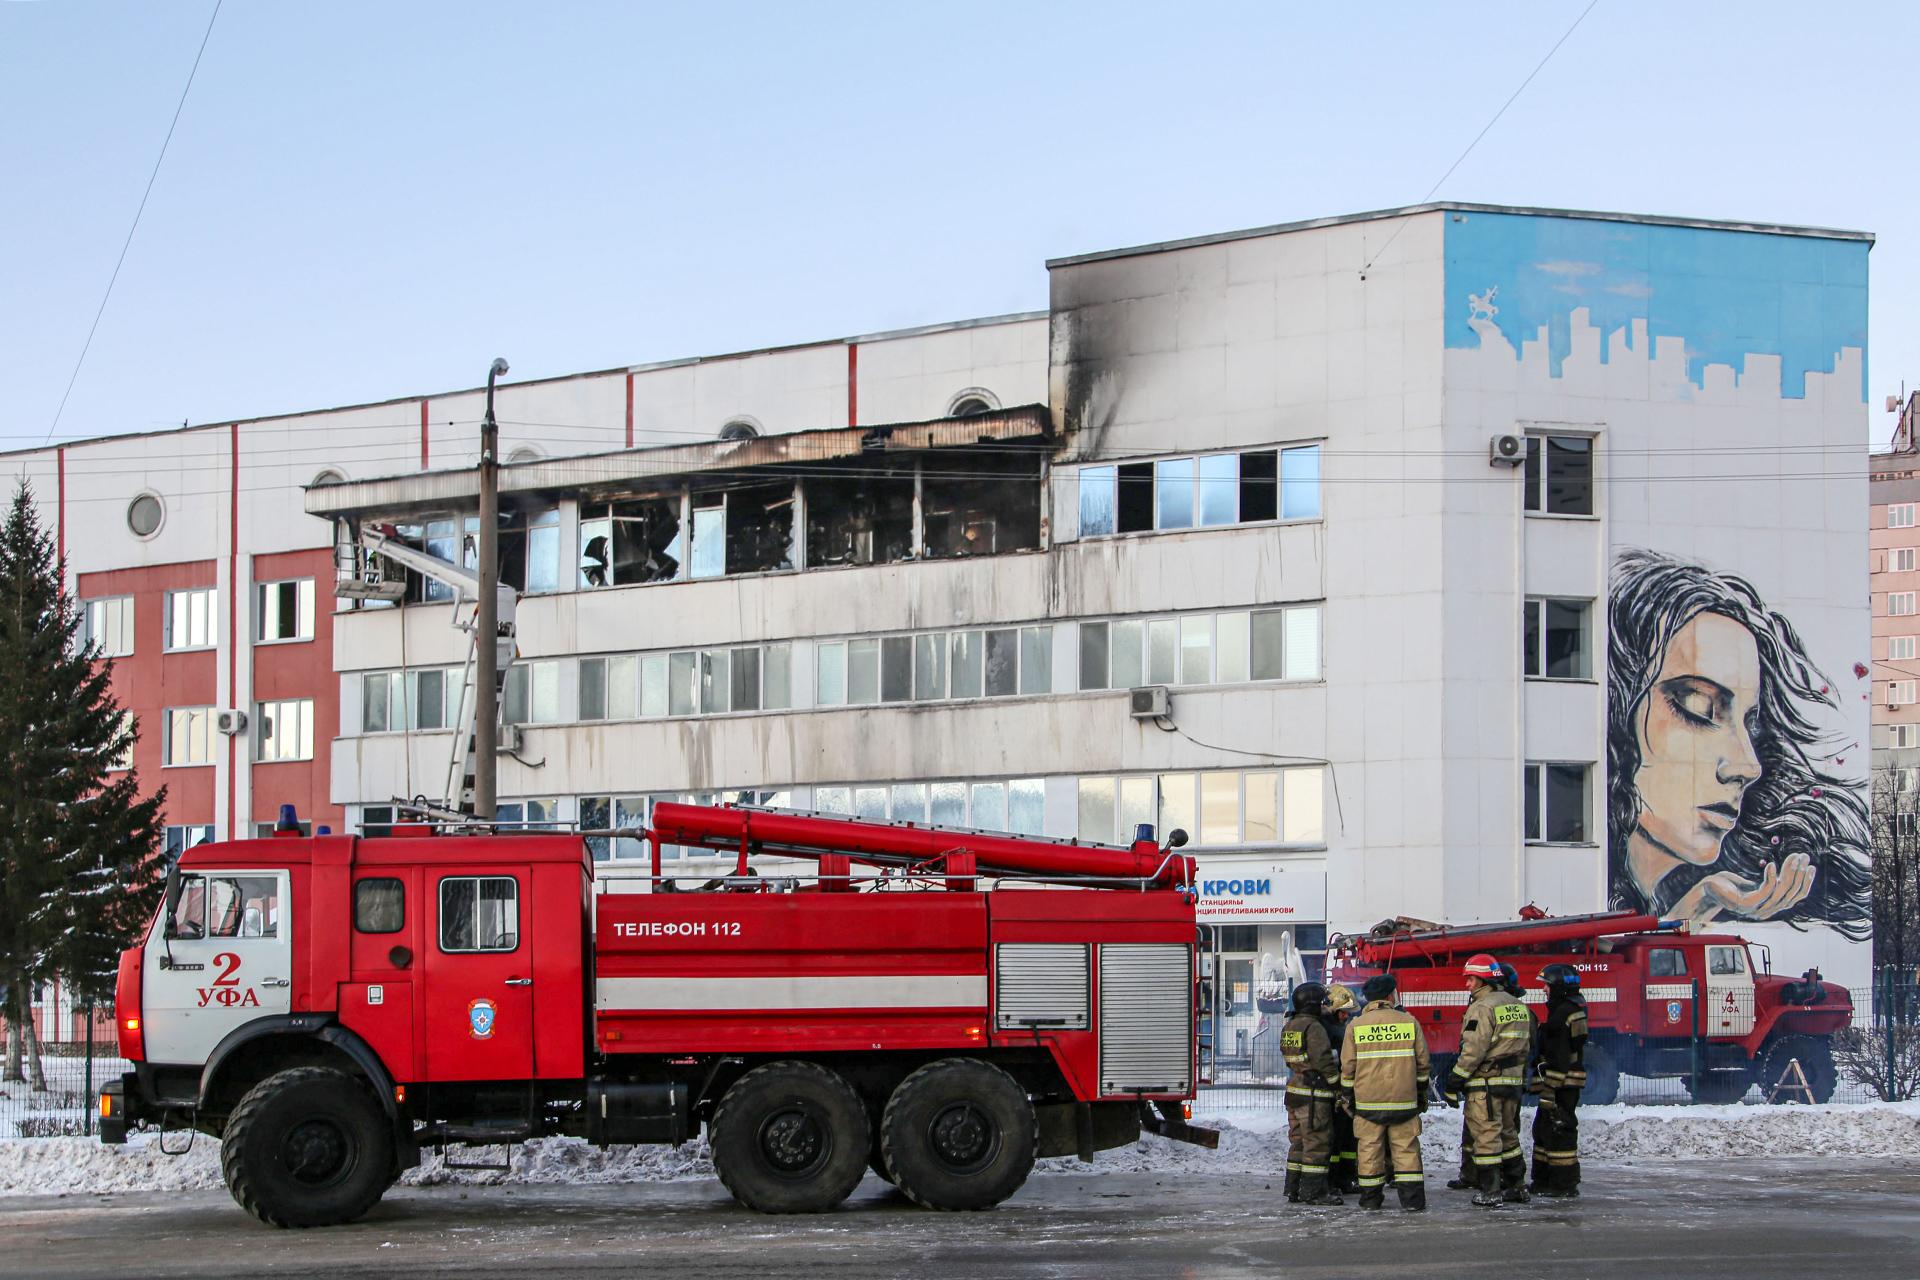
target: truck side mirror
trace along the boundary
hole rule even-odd
[[[166,874],[163,912],[163,937],[169,939],[180,936],[176,931],[176,915],[182,887],[178,858],[170,858]]]
[[[1188,842],[1188,834],[1184,829],[1174,828],[1169,834],[1167,840],[1167,848],[1174,849],[1184,847]]]

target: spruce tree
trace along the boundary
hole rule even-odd
[[[142,799],[135,771],[113,769],[130,752],[138,728],[112,697],[111,663],[93,642],[81,643],[81,612],[63,590],[64,568],[38,518],[30,488],[21,480],[0,534],[0,986],[5,986],[9,1039],[6,1078],[17,1079],[23,1050],[37,1089],[44,1086],[30,1015],[32,990],[56,975],[78,1002],[111,1002],[118,951],[131,943],[156,908],[165,865],[157,856],[164,792]]]

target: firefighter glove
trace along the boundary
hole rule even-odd
[[[1352,1090],[1342,1090],[1336,1102],[1336,1109],[1342,1113],[1351,1117],[1354,1113],[1354,1096]]]
[[[1444,1089],[1443,1094],[1444,1101],[1449,1108],[1458,1108],[1461,1104],[1461,1092],[1450,1082]]]

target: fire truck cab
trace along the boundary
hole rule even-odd
[[[1120,848],[784,814],[662,805],[651,839],[739,851],[736,873],[691,887],[656,871],[648,892],[595,895],[593,863],[579,834],[436,835],[424,828],[381,838],[299,835],[198,846],[182,856],[144,943],[122,954],[117,1005],[122,1051],[134,1068],[102,1093],[102,1140],[120,1143],[132,1124],[193,1129],[222,1138],[222,1167],[236,1201],[274,1225],[322,1225],[358,1217],[429,1147],[483,1146],[565,1134],[600,1145],[709,1139],[718,1174],[742,1203],[768,1212],[816,1211],[840,1202],[870,1167],[928,1208],[985,1208],[1014,1192],[1039,1156],[1092,1153],[1154,1131],[1211,1146],[1213,1135],[1184,1123],[1195,1075],[1194,920],[1190,862],[1146,840]],[[759,876],[751,855],[815,858],[817,872]]]

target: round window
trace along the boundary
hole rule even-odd
[[[136,536],[143,538],[151,537],[160,529],[163,516],[163,509],[160,499],[155,495],[143,492],[130,503],[127,513],[127,522],[130,529]]]

